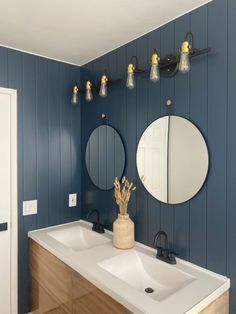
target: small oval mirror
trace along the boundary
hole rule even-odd
[[[107,190],[112,189],[115,177],[119,179],[121,178],[124,171],[125,163],[125,153],[124,146],[122,140],[120,136],[116,130],[110,126],[106,125],[101,125],[95,129],[91,134],[87,143],[85,160],[88,173],[93,183],[98,187],[103,190]]]
[[[201,133],[195,125],[186,119],[178,116],[165,116],[158,119],[148,126],[141,137],[138,145],[136,159],[138,172],[141,180],[148,192],[157,199],[165,203],[172,204],[176,204],[184,202],[192,198],[201,188],[207,176],[209,160],[207,145]]]

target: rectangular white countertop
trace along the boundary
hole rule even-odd
[[[157,313],[164,314],[181,314],[185,313],[192,314],[198,313],[230,288],[230,280],[227,278],[183,260],[177,258],[177,265],[171,265],[165,263],[165,268],[167,271],[173,267],[185,273],[195,279],[187,285],[181,288],[167,297],[160,301],[154,300],[144,293],[142,293],[110,273],[100,266],[102,262],[129,252],[138,252],[150,257],[155,260],[156,266],[163,266],[162,261],[155,258],[156,250],[136,242],[134,248],[129,250],[120,250],[115,248],[112,244],[112,232],[106,230],[100,237],[104,237],[102,243],[87,249],[77,251],[59,241],[50,235],[56,231],[62,231],[68,234],[71,228],[78,226],[82,227],[94,233],[91,229],[91,224],[82,220],[79,221],[29,232],[29,237],[39,244],[96,286],[134,313],[152,314]]]

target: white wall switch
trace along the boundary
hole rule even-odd
[[[77,206],[77,194],[75,193],[73,194],[69,194],[69,207],[73,207]]]
[[[37,214],[37,200],[30,200],[28,201],[23,201],[23,216]]]

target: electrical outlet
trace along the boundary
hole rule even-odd
[[[23,201],[23,216],[37,214],[37,200],[30,200],[28,201]]]
[[[77,206],[77,194],[75,193],[73,194],[69,194],[69,207],[73,207]]]

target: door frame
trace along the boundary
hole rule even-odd
[[[0,94],[6,94],[10,96],[10,103],[11,107],[10,109],[11,131],[11,192],[11,220],[9,224],[11,229],[10,235],[11,249],[10,257],[11,261],[11,272],[10,276],[11,286],[10,296],[11,302],[11,313],[18,313],[18,203],[17,182],[18,178],[17,173],[17,91],[13,89],[5,88],[0,87]]]

